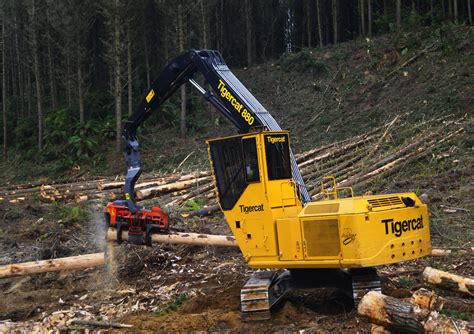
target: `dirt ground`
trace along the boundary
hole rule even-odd
[[[14,204],[0,203],[0,264],[19,262],[89,253],[105,250],[109,260],[107,266],[101,268],[41,274],[0,280],[0,331],[37,331],[85,328],[71,323],[73,319],[107,320],[132,325],[132,328],[105,330],[109,332],[178,332],[201,331],[224,332],[257,332],[364,333],[370,331],[370,324],[349,308],[346,297],[331,289],[304,290],[291,292],[274,312],[271,321],[249,323],[241,321],[239,292],[251,272],[237,249],[159,245],[148,247],[125,244],[106,245],[101,211],[102,203],[85,203],[78,214],[69,204],[52,204],[32,200]],[[468,276],[473,276],[474,261],[471,253],[463,251],[472,247],[472,229],[468,226],[472,220],[472,177],[469,171],[460,173],[453,172],[419,179],[418,184],[430,186],[432,239],[435,246],[448,246],[454,251],[449,257],[426,259],[378,267],[384,293],[398,298],[409,297],[411,292],[421,287],[433,289],[422,282],[421,273],[426,265]],[[231,234],[220,212],[210,217],[188,219],[186,223],[176,215],[172,225],[177,229],[216,234]],[[436,291],[442,295],[453,300],[454,309],[448,314],[464,319],[473,319],[474,301],[450,292]],[[389,191],[406,188],[413,180],[400,179],[389,186]]]

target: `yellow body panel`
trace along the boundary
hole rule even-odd
[[[223,211],[229,225],[249,266],[253,268],[344,268],[372,266],[414,259],[430,254],[431,247],[427,206],[421,202],[414,193],[409,193],[341,198],[310,203],[303,207],[298,195],[297,186],[292,179],[269,180],[267,172],[268,168],[265,149],[265,136],[287,134],[287,132],[264,132],[228,137],[255,138],[256,142],[260,178],[258,182],[248,183],[233,207]],[[210,145],[223,139],[209,141]],[[403,201],[407,198],[411,199],[408,205]]]

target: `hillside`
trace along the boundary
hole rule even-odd
[[[409,297],[418,287],[429,287],[420,277],[424,267],[429,266],[466,276],[474,276],[472,213],[474,209],[473,113],[474,109],[474,28],[445,25],[438,29],[385,35],[292,54],[250,68],[231,69],[291,135],[293,146],[312,197],[319,200],[319,183],[324,175],[335,175],[343,185],[352,185],[357,194],[413,191],[429,204],[432,246],[453,251],[449,256],[431,257],[378,267],[384,293],[396,298]],[[159,245],[149,248],[126,244],[109,246],[107,250],[113,261],[105,268],[91,269],[3,279],[0,283],[4,296],[0,302],[0,322],[0,329],[42,330],[70,326],[70,319],[112,320],[134,325],[134,332],[214,331],[265,332],[370,332],[370,324],[347,307],[347,300],[330,289],[290,294],[274,315],[272,323],[245,323],[240,321],[239,291],[251,273],[239,250],[177,245]],[[112,142],[103,142],[102,160],[54,174],[55,161],[46,161],[39,166],[35,161],[2,163],[6,182],[0,190],[0,264],[83,254],[105,250],[102,208],[108,200],[121,195],[121,183],[105,189],[103,185],[122,178],[124,168],[123,156],[114,152]],[[171,214],[173,227],[180,231],[227,235],[231,233],[220,211],[204,217],[191,216],[183,211],[216,203],[210,180],[205,139],[235,133],[234,129],[213,111],[203,107],[192,112],[189,136],[180,139],[177,127],[152,123],[142,131],[144,174],[140,181],[171,182],[185,178],[195,180],[185,189],[170,189],[139,203],[149,206],[159,204]],[[442,312],[457,319],[473,320],[474,308],[471,298],[435,289],[457,307]]]

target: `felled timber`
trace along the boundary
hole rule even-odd
[[[136,196],[138,200],[142,200],[152,198],[162,194],[182,190],[190,187],[195,184],[199,184],[201,182],[210,182],[210,176],[206,176],[184,181],[180,181],[172,183],[166,184],[160,186],[142,189],[136,191]]]
[[[180,244],[204,246],[236,247],[238,247],[237,243],[234,237],[230,236],[220,235],[211,235],[207,234],[191,233],[174,232],[167,234],[152,234],[152,243],[173,244]],[[108,241],[116,241],[117,237],[116,230],[112,228],[109,228],[106,237]],[[122,240],[128,240],[128,235],[127,231],[122,231]]]
[[[387,296],[375,291],[371,291],[364,296],[358,306],[358,313],[363,316],[369,319],[372,324],[382,326],[388,330],[407,333],[459,333],[466,334],[470,333],[469,323],[465,321],[456,320],[440,314],[436,311],[431,311],[401,300]]]
[[[411,304],[416,305],[422,308],[432,311],[434,310],[439,311],[443,308],[445,301],[444,299],[433,292],[423,288],[421,288],[413,293],[413,294],[409,301]]]
[[[20,263],[0,266],[0,278],[3,278],[15,276],[22,276],[53,271],[69,270],[86,268],[104,265],[105,261],[104,253],[94,253],[90,254],[68,257]]]
[[[423,272],[423,279],[427,282],[435,285],[442,288],[459,292],[474,296],[474,279],[470,278],[464,277],[439,270],[427,266]]]

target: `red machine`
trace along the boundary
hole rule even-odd
[[[105,216],[107,225],[111,227],[115,227],[117,232],[117,241],[122,242],[122,230],[128,230],[128,241],[134,243],[151,245],[151,233],[159,233],[168,232],[169,228],[169,216],[162,211],[160,207],[154,207],[150,210],[137,211],[134,215],[123,203],[116,203],[121,201],[109,202],[104,209]]]

